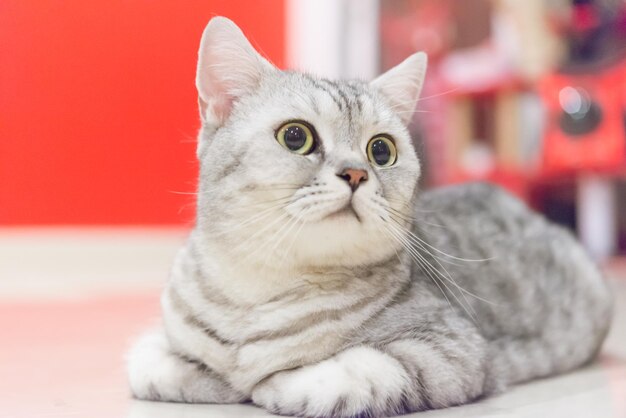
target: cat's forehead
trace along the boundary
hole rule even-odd
[[[354,119],[363,114],[370,114],[374,112],[376,99],[366,83],[357,81],[338,81],[321,78],[317,78],[307,74],[287,74],[290,81],[288,85],[300,95],[305,95],[308,99],[308,103],[316,112],[321,114],[325,113],[338,114],[345,116],[348,120]]]
[[[386,128],[394,118],[389,107],[374,90],[370,87],[368,83],[356,80],[342,81],[319,78],[306,74],[285,72],[273,82],[269,89],[272,103],[281,110],[280,117],[286,119],[306,119],[310,122],[315,122],[330,126],[334,129],[340,129],[351,136],[357,135],[361,132]]]

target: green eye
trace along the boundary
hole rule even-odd
[[[288,150],[297,154],[304,155],[311,153],[315,147],[315,138],[309,125],[303,122],[295,121],[284,123],[276,132],[276,138],[279,143]]]
[[[396,147],[392,139],[386,136],[376,136],[369,141],[367,147],[367,153],[369,161],[373,164],[379,167],[390,167],[397,161],[397,152]]]

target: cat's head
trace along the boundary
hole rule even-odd
[[[419,96],[426,68],[426,54],[416,53],[372,82],[352,81],[331,81],[300,73],[279,70],[256,52],[236,25],[228,19],[217,17],[211,20],[204,32],[200,47],[196,82],[203,125],[199,138],[198,155],[201,164],[198,206],[198,230],[212,247],[240,262],[247,261],[281,267],[367,264],[394,256],[412,214],[411,208],[420,172],[420,165],[406,126]]]

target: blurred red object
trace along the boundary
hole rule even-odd
[[[448,52],[452,46],[454,30],[453,31],[452,10],[453,0],[399,0],[390,2],[381,2],[381,42],[384,46],[381,51],[382,69],[387,69],[402,61],[407,56],[419,50],[428,53],[430,63],[435,62]]]
[[[0,225],[33,224],[179,224],[193,220],[194,196],[175,192],[194,192],[196,179],[195,139],[199,124],[196,93],[194,85],[197,51],[202,31],[212,16],[223,15],[233,19],[260,50],[280,67],[284,61],[285,0],[255,2],[240,0],[140,1],[104,0],[70,0],[61,2],[41,0],[1,0],[0,5],[0,163]]]
[[[612,172],[626,169],[626,138],[624,114],[626,106],[626,61],[616,66],[594,74],[569,74],[557,73],[547,76],[540,85],[540,92],[548,111],[547,125],[544,140],[542,164],[542,174],[547,175],[585,170]]]
[[[573,7],[572,20],[571,24],[574,31],[581,32],[585,32],[597,28],[600,23],[600,20],[595,9],[592,4],[580,4]]]

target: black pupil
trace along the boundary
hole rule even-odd
[[[305,146],[307,137],[306,131],[300,126],[294,125],[286,128],[284,134],[284,142],[287,147],[291,150],[295,151],[299,150]]]
[[[380,139],[373,141],[371,151],[372,151],[372,155],[377,165],[384,165],[388,163],[391,158],[391,151],[386,141]]]

